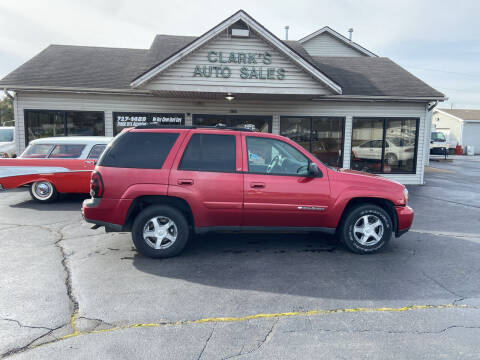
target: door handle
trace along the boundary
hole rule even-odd
[[[178,179],[177,182],[179,185],[193,185],[194,183],[195,182],[191,179]]]
[[[92,160],[87,160],[83,162],[86,164],[93,164],[96,162]]]
[[[265,183],[261,182],[251,182],[250,185],[251,188],[265,188]]]

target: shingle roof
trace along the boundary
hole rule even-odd
[[[321,57],[313,56],[316,66],[334,81],[342,86],[343,95],[387,96],[428,97],[443,97],[444,95],[431,87],[389,59],[382,57]]]
[[[119,89],[130,89],[131,81],[147,70],[164,60],[196,39],[196,37],[186,36],[156,35],[150,49],[135,49],[55,45],[51,45],[1,80],[0,86],[38,86]],[[428,97],[441,97],[444,95],[432,88],[387,58],[355,57],[311,57],[298,41],[284,41],[287,45],[315,66],[328,77],[341,86],[344,95]]]
[[[462,119],[465,120],[480,120],[480,110],[470,109],[438,109],[440,110],[447,113]]]
[[[94,88],[123,89],[128,88],[130,82],[144,66],[145,56],[148,50],[142,49],[109,48],[97,47],[51,45],[50,46],[9,74],[0,81],[0,85],[40,86]]]

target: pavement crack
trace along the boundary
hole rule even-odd
[[[397,334],[413,334],[417,335],[430,334],[441,334],[446,332],[452,329],[460,328],[461,329],[480,329],[480,326],[470,326],[456,325],[452,325],[445,328],[435,331],[423,331],[401,330],[394,330],[372,329],[352,329],[348,328],[342,329],[335,329],[319,328],[312,330],[315,331],[325,332],[346,333],[367,333],[371,332],[374,333]],[[288,330],[281,333],[297,333],[306,332],[307,330]]]
[[[210,334],[206,340],[202,349],[198,357],[197,356],[197,360],[200,360],[205,350],[208,345],[209,342],[212,337],[215,330],[217,324],[215,323]]]
[[[19,353],[32,349],[39,346],[44,345],[51,343],[56,342],[60,339],[58,338],[45,342],[42,343],[38,345],[34,345],[35,343],[36,342],[42,339],[51,335],[57,330],[67,325],[68,324],[63,324],[59,326],[58,327],[49,329],[48,331],[30,341],[26,345],[8,350],[8,351],[2,354],[0,354],[0,358],[3,359],[13,355]]]
[[[254,353],[261,349],[264,345],[270,342],[274,335],[276,331],[277,325],[279,321],[279,317],[277,317],[273,322],[271,327],[268,330],[264,338],[257,343],[259,343],[257,347],[247,352],[243,353],[243,346],[242,348],[238,354],[225,358],[223,360],[235,358]]]
[[[0,321],[5,321],[12,322],[16,323],[19,327],[25,328],[38,329],[53,330],[52,328],[41,326],[37,326],[25,325],[23,324],[19,321],[15,319],[7,318],[0,318]]]
[[[21,352],[41,346],[66,340],[75,337],[87,335],[102,334],[107,334],[127,329],[144,328],[152,328],[170,326],[177,326],[201,324],[212,323],[227,323],[242,322],[257,319],[276,319],[263,339],[259,341],[259,346],[252,351],[235,355],[229,358],[237,357],[257,351],[271,340],[275,333],[276,326],[280,318],[287,317],[312,316],[312,315],[323,316],[344,313],[360,313],[398,312],[428,310],[431,309],[441,310],[454,309],[478,309],[471,306],[459,304],[457,305],[451,303],[440,305],[410,305],[396,308],[390,307],[371,308],[365,307],[324,310],[295,311],[291,312],[264,314],[257,314],[240,317],[215,317],[190,320],[167,321],[147,323],[135,323],[123,325],[115,325],[106,329],[79,330],[77,326],[77,311],[73,312],[69,323],[61,326],[49,331],[22,347],[11,350],[4,354],[0,355],[2,358],[16,353]],[[37,341],[49,335],[53,335],[54,331],[63,327],[67,326],[71,328],[72,332],[62,336],[37,344],[33,344]],[[207,345],[213,335],[213,328],[207,343]],[[207,347],[205,345],[203,350]]]
[[[425,271],[422,271],[422,274],[427,278],[449,293],[457,298],[453,303],[455,306],[455,302],[457,302],[463,300],[464,298],[463,296],[450,289],[444,285],[442,283],[426,273]]]

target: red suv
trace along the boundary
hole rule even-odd
[[[407,206],[408,190],[402,185],[382,177],[355,171],[328,167],[296,143],[282,136],[237,129],[192,127],[172,128],[148,125],[125,130],[113,140],[101,156],[91,178],[91,199],[85,200],[82,207],[82,213],[86,221],[96,224],[94,228],[105,225],[106,231],[131,231],[134,244],[141,253],[151,257],[171,257],[181,252],[192,235],[212,231],[323,231],[336,234],[351,251],[362,254],[376,252],[384,247],[394,232],[397,237],[409,230],[413,220],[413,210]]]

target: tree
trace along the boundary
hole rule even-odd
[[[13,99],[7,96],[4,97],[4,98],[0,100],[0,125],[6,125],[10,126],[14,125],[13,120],[14,120],[13,107]]]

